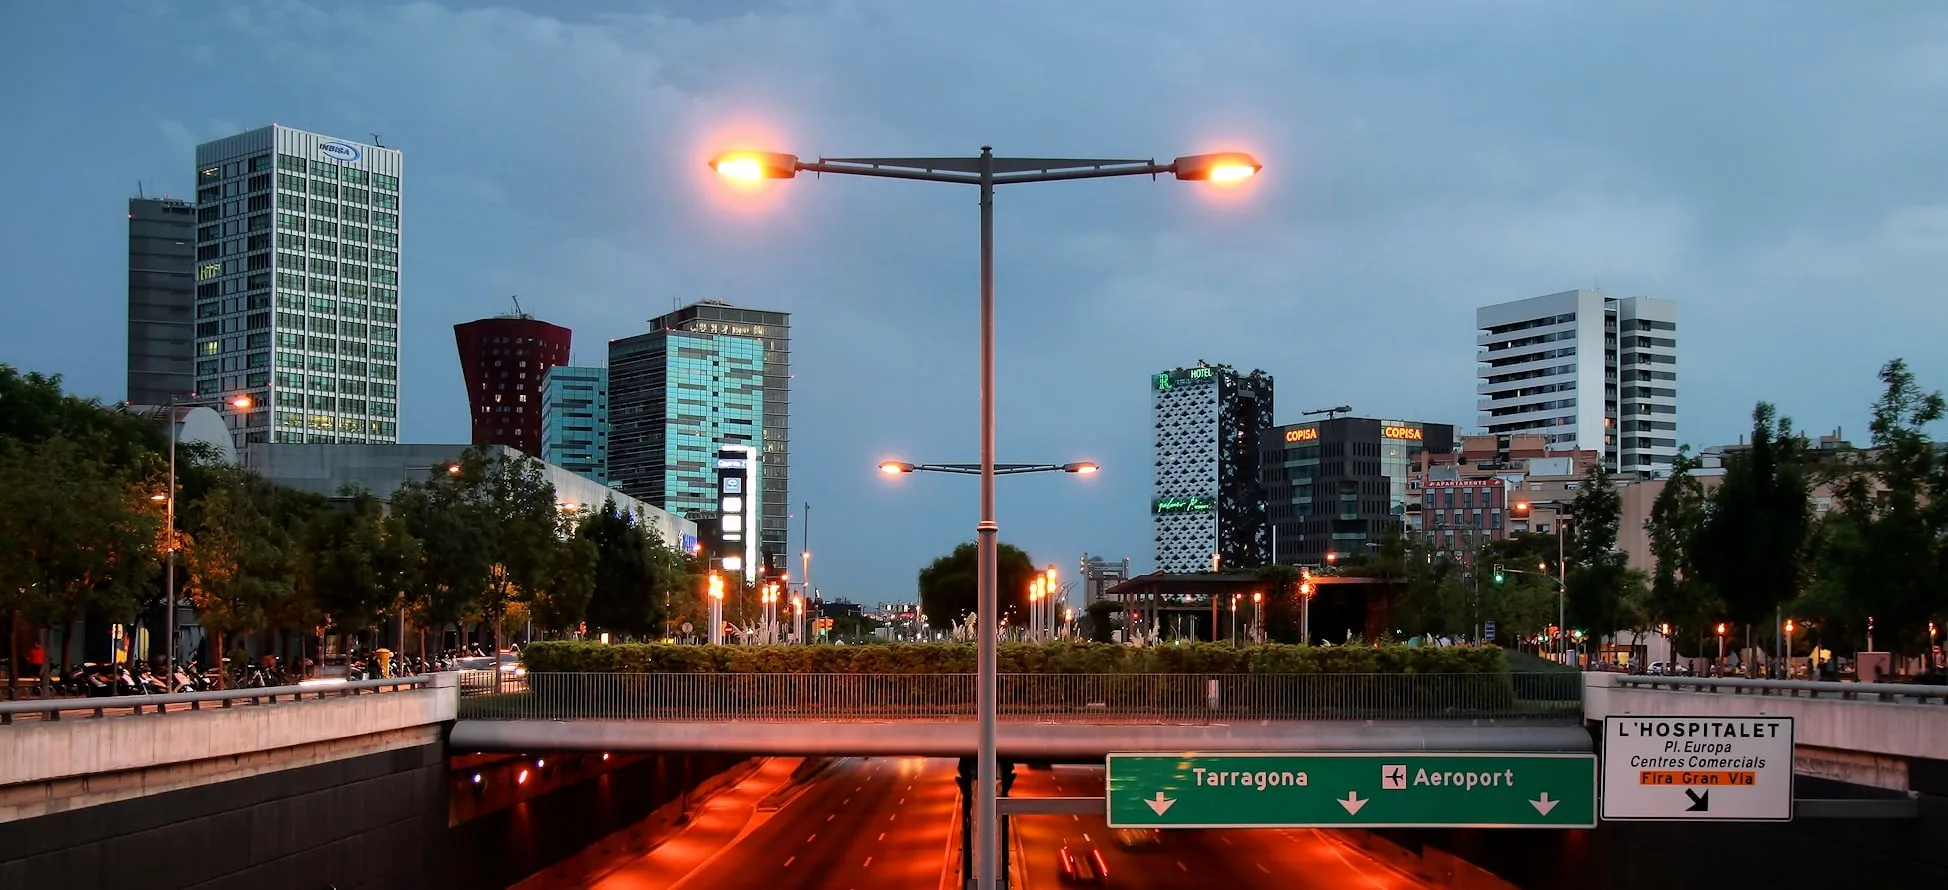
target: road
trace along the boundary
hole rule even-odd
[[[839,761],[774,814],[754,814],[728,845],[690,855],[684,851],[692,839],[679,835],[660,850],[593,883],[595,890],[662,888],[672,890],[873,890],[877,888],[937,888],[957,797],[954,761],[911,758],[849,758]],[[720,808],[729,818],[746,818],[733,810],[749,813],[758,794],[738,802],[741,788],[727,794]],[[769,791],[761,776],[753,778],[759,792]],[[667,872],[695,868],[681,879]]]
[[[1210,831],[1175,830],[1163,832],[1160,846],[1128,850],[1117,846],[1101,815],[1016,817],[1015,830],[1023,863],[1014,871],[1027,877],[1025,890],[1051,890],[1062,886],[1057,873],[1057,852],[1064,838],[1092,840],[1106,857],[1110,878],[1107,885],[1114,888],[1277,887],[1286,890],[1329,888],[1336,890],[1406,890],[1428,886],[1316,831],[1267,829]],[[1049,771],[1032,771],[1020,766],[1011,796],[1102,796],[1104,771],[1099,767],[1058,767]]]

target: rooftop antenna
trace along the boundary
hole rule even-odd
[[[1309,416],[1325,415],[1327,420],[1335,419],[1338,415],[1350,413],[1352,409],[1349,406],[1341,405],[1325,409],[1320,409],[1302,412],[1302,416],[1311,417]]]
[[[513,304],[515,317],[519,318],[523,318],[527,317],[523,311],[518,300],[518,295],[511,295],[510,298]]]
[[[371,133],[373,144],[377,147],[384,147],[382,141],[381,135],[377,133]]]
[[[142,182],[138,179],[138,198],[144,198],[145,196]]]

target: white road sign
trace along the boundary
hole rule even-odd
[[[1713,821],[1790,821],[1793,817],[1794,724],[1791,717],[1651,716],[1613,716],[1605,719],[1602,769],[1601,818],[1607,820]]]

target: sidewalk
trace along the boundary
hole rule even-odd
[[[753,820],[759,802],[788,782],[802,759],[781,757],[768,759],[759,769],[733,786],[716,793],[693,810],[689,824],[644,855],[636,856],[587,885],[595,890],[668,890],[731,845]]]

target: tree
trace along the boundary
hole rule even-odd
[[[162,516],[146,485],[141,485],[62,438],[52,438],[31,447],[0,447],[0,554],[0,605],[7,619],[10,664],[21,664],[12,632],[12,617],[19,613],[38,623],[70,623],[92,609],[127,620],[141,591],[156,578]],[[70,660],[71,639],[60,656],[63,666]]]
[[[484,525],[490,566],[479,609],[493,631],[495,652],[503,649],[503,621],[510,603],[531,598],[552,567],[554,552],[559,547],[558,524],[560,511],[553,486],[546,480],[539,462],[524,455],[506,453],[489,456],[473,450],[462,459],[458,483],[468,487],[474,506],[473,517]]]
[[[1701,639],[1716,616],[1723,614],[1722,605],[1706,583],[1698,579],[1693,557],[1708,497],[1695,473],[1702,463],[1686,449],[1680,449],[1668,476],[1653,503],[1646,524],[1653,564],[1643,607],[1649,624],[1669,623],[1672,641]]]
[[[1621,520],[1621,497],[1615,485],[1614,476],[1601,460],[1590,468],[1572,504],[1573,517],[1567,557],[1572,561],[1567,574],[1568,618],[1572,626],[1580,627],[1598,636],[1613,635],[1622,624],[1622,603],[1625,587],[1626,556],[1616,550]]]
[[[1089,604],[1085,609],[1089,629],[1088,637],[1091,642],[1110,643],[1114,641],[1114,634],[1116,617],[1122,610],[1121,604],[1111,600],[1103,599]]]
[[[630,515],[619,509],[611,498],[584,519],[577,531],[577,536],[593,545],[595,558],[591,594],[587,607],[587,620],[593,627],[628,635],[648,636],[656,632],[656,626],[663,609],[663,598],[659,575],[666,567],[655,552],[648,531]]]
[[[539,573],[527,597],[534,621],[547,631],[565,633],[577,627],[585,618],[591,601],[599,555],[595,543],[575,534],[579,517],[562,515],[551,545],[546,547]]]
[[[268,613],[293,594],[295,547],[289,528],[273,520],[270,512],[271,486],[252,475],[234,472],[195,506],[189,525],[193,530],[184,545],[189,572],[189,594],[203,627],[211,635],[211,662],[221,666],[226,636],[264,628]],[[227,682],[228,671],[219,671],[220,682]]]
[[[324,511],[304,527],[300,539],[297,580],[298,591],[328,615],[337,631],[356,632],[371,628],[404,604],[408,591],[416,587],[416,577],[422,557],[421,546],[402,518],[387,513],[384,504],[368,491],[353,489],[341,493],[346,502],[338,508]]]
[[[1727,618],[1739,625],[1769,624],[1781,603],[1799,596],[1804,575],[1804,558],[1811,532],[1811,511],[1808,482],[1803,463],[1803,440],[1790,431],[1790,418],[1778,417],[1773,406],[1763,402],[1754,407],[1751,446],[1730,456],[1721,485],[1708,498],[1691,557],[1700,580],[1710,585],[1722,600]]]
[[[406,532],[420,542],[420,553],[407,594],[408,610],[420,626],[443,630],[449,623],[457,627],[478,610],[478,604],[492,566],[487,529],[475,518],[478,511],[467,487],[443,469],[432,471],[427,479],[403,483],[391,500],[392,513],[402,524]]]
[[[1930,621],[1940,621],[1948,598],[1948,492],[1948,460],[1925,430],[1948,414],[1941,392],[1924,392],[1902,359],[1888,362],[1879,373],[1884,390],[1875,404],[1870,425],[1872,449],[1864,459],[1844,467],[1835,480],[1841,508],[1821,529],[1821,575],[1834,582],[1852,607],[1844,617],[1856,626],[1862,617],[1875,621],[1876,639],[1891,642],[1890,652],[1922,651],[1928,645],[1926,628]]]
[[[928,616],[928,624],[937,629],[949,628],[965,614],[974,614],[977,604],[977,543],[960,544],[949,554],[936,559],[918,573],[918,588],[923,612]],[[1012,626],[1021,626],[1028,603],[1029,587],[1038,572],[1029,556],[1020,549],[1004,543],[997,543],[997,600],[1003,617]]]

